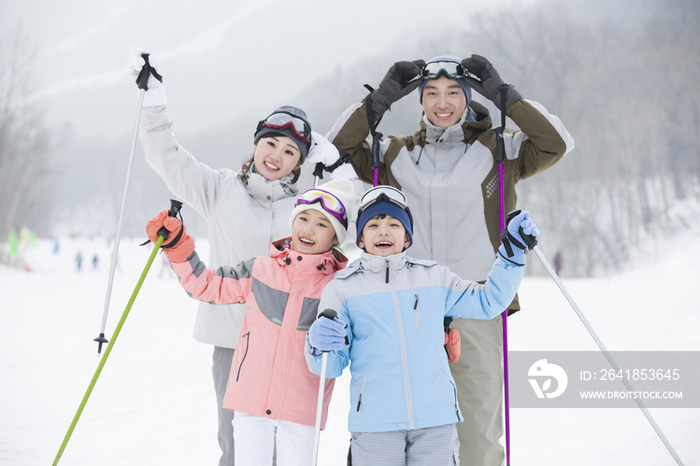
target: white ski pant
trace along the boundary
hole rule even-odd
[[[412,430],[405,430],[382,432],[359,433],[355,432],[351,433],[350,460],[348,464],[354,466],[459,466],[459,446],[455,424]]]
[[[234,353],[234,349],[214,346],[212,372],[216,394],[217,401],[218,423],[218,439],[220,448],[222,452],[219,462],[219,466],[234,466],[234,442],[232,422],[233,417],[233,413],[223,407],[223,401],[226,390]]]
[[[277,466],[295,466],[311,464],[313,453],[315,427],[285,421],[265,418],[236,411],[233,419],[234,435],[236,444],[235,457],[236,464],[244,466],[271,466],[273,462],[273,454],[276,448]]]
[[[456,425],[459,434],[461,466],[501,466],[505,464],[505,450],[500,440],[504,433],[503,404],[504,400],[503,393],[504,380],[503,371],[503,346],[502,317],[498,316],[492,320],[454,319],[451,326],[458,329],[461,339],[461,355],[458,362],[450,364],[451,371],[457,386],[458,401],[465,422]]]

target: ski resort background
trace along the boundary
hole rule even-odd
[[[246,73],[260,64],[259,48],[239,47],[265,19],[278,26],[296,14],[288,3],[271,1],[246,9],[209,1],[187,14],[152,1],[114,6],[62,5],[10,0],[0,10],[0,91],[0,352],[0,459],[4,465],[47,464],[53,459],[98,361],[93,339],[99,328],[135,108],[134,85],[122,68],[137,46],[148,46],[161,57],[170,91],[179,95],[172,108],[182,143],[213,167],[239,166],[227,149],[250,140],[253,129],[247,126],[251,106],[272,108],[291,100],[307,109],[311,119],[330,125],[349,102],[359,100],[366,91],[360,83],[377,83],[392,60],[478,52],[488,56],[525,96],[534,96],[563,119],[578,142],[575,155],[531,182],[520,183],[520,204],[532,212],[544,234],[540,246],[551,261],[559,249],[566,258],[562,279],[611,350],[699,351],[698,317],[693,291],[700,274],[693,255],[699,246],[700,150],[698,115],[700,64],[700,4],[691,0],[642,1],[494,2],[494,7],[475,12],[445,0],[439,15],[427,10],[420,28],[406,20],[393,36],[351,34],[355,42],[341,49],[337,31],[354,30],[353,14],[336,15],[311,0],[293,4],[321,27],[309,42],[318,43],[323,30],[332,49],[312,49],[314,69],[288,65],[291,78],[281,87],[275,77]],[[169,274],[151,270],[124,330],[65,453],[62,464],[212,464],[218,456],[210,379],[210,349],[190,338],[196,303],[187,299]],[[513,465],[557,464],[676,464],[637,409],[517,409],[511,411]],[[536,259],[530,256],[521,294],[526,311],[509,321],[510,351],[543,350],[598,351],[593,342]],[[146,220],[166,206],[171,195],[138,153],[129,196],[107,334],[109,338],[148,256],[148,247],[138,248]],[[698,409],[652,409],[653,415],[686,464],[700,463]],[[327,432],[322,435],[320,465],[343,465],[347,447],[347,379],[338,381]],[[404,99],[382,122],[382,131],[415,126],[400,115],[418,115],[417,99]],[[188,229],[204,247],[204,223],[195,215],[187,215]],[[76,267],[77,252],[86,260],[98,257],[98,267]],[[264,86],[241,93],[241,82]],[[264,69],[280,67],[265,54]],[[164,24],[183,26],[167,29],[152,23],[155,16]],[[405,3],[406,13],[426,5]],[[311,186],[308,169],[300,185]],[[201,86],[202,70],[207,70],[207,86]],[[274,47],[296,46],[278,41]],[[455,13],[444,18],[448,5]]]

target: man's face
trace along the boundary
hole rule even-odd
[[[461,118],[466,108],[467,104],[466,96],[462,88],[455,80],[442,76],[440,78],[431,80],[427,82],[423,90],[422,103],[424,111],[429,121],[438,127],[443,128],[449,127],[457,123]]]

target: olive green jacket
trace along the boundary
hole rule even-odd
[[[413,244],[406,253],[414,258],[435,260],[465,279],[483,282],[491,269],[500,240],[500,217],[496,135],[487,108],[472,100],[459,123],[445,129],[434,126],[424,115],[421,120],[420,130],[408,136],[391,135],[382,139],[379,148],[380,155],[379,183],[398,187],[406,196],[414,219]],[[521,180],[546,170],[574,148],[574,140],[557,116],[552,115],[539,103],[522,99],[508,106],[506,113],[519,127],[519,131],[507,131],[504,135],[505,156],[504,171],[504,187],[505,213],[514,210],[517,204],[516,184]],[[366,106],[359,102],[344,112],[327,136],[342,154],[349,153],[358,175],[366,183],[373,183],[371,144]],[[518,309],[517,301],[509,308]]]

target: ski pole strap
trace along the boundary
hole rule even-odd
[[[331,173],[336,169],[345,164],[351,157],[350,153],[346,153],[339,156],[338,160],[333,164],[328,166],[324,166],[324,170]]]
[[[146,53],[142,53],[141,57],[144,59],[145,63],[136,79],[136,83],[138,84],[138,88],[147,91],[148,89],[148,81],[151,74],[159,81],[161,82],[163,81],[162,77],[154,68],[150,66],[149,60],[148,58],[150,54]]]

